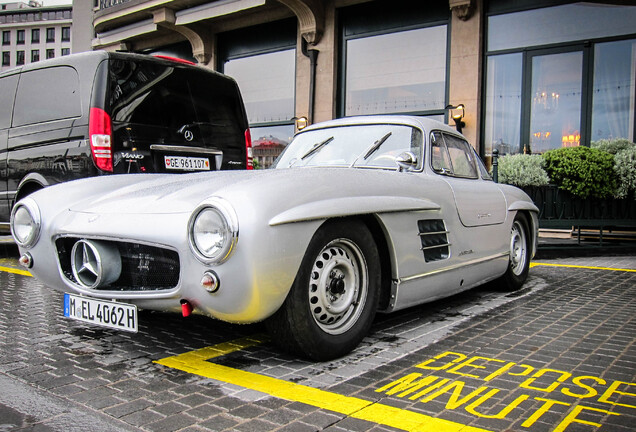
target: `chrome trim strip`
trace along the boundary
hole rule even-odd
[[[446,244],[441,244],[424,247],[421,247],[420,250],[425,251],[423,250],[428,250],[440,248],[445,247],[450,247],[451,245],[451,243],[444,243]]]
[[[434,275],[458,269],[458,268],[476,265],[485,262],[505,257],[509,257],[509,252],[508,251],[500,253],[494,255],[450,266],[442,268],[425,273],[420,274],[401,278],[398,279],[398,284]]]
[[[447,230],[445,231],[427,232],[421,232],[417,235],[421,236],[430,235],[449,234],[451,232]]]
[[[184,146],[160,145],[156,145],[154,144],[150,146],[150,150],[157,151],[177,153],[195,153],[213,155],[223,155],[223,151],[213,148],[194,147]]]

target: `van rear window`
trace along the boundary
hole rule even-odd
[[[135,140],[135,130],[144,131],[136,137],[160,143],[216,148],[221,148],[225,151],[244,148],[244,128],[242,107],[235,84],[226,78],[210,72],[189,67],[173,66],[155,62],[111,59],[109,78],[110,112],[116,134],[128,135],[127,139]]]
[[[21,74],[18,86],[13,117],[13,126],[18,126],[77,117],[81,116],[81,104],[79,86],[79,78],[75,69],[67,66],[60,66],[25,72]]]

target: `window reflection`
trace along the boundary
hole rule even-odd
[[[224,73],[234,78],[237,82],[244,100],[248,117],[250,123],[263,123],[285,121],[289,121],[294,115],[295,67],[295,50],[293,49],[229,60],[224,65]]]
[[[489,51],[535,46],[580,40],[587,38],[599,38],[633,33],[636,19],[636,7],[612,5],[604,5],[588,3],[571,4],[493,16],[488,20],[488,47]]]
[[[631,139],[634,135],[634,114],[636,87],[636,40],[614,42],[597,44],[595,48],[594,59],[594,70],[592,128],[591,140],[618,138],[627,138]]]
[[[518,153],[520,146],[521,98],[522,80],[522,53],[503,55],[489,57],[487,61],[486,121],[485,126],[485,155],[489,157],[495,147],[501,155]]]
[[[423,111],[445,108],[446,52],[447,25],[348,40],[346,46],[346,71],[345,116],[355,115]]]
[[[293,138],[294,130],[294,125],[282,125],[280,126],[254,127],[250,129],[252,138],[253,152],[253,158],[256,169],[265,169],[270,167],[286,147]]]
[[[582,52],[570,52],[572,53],[555,54],[533,57],[532,62],[531,112],[530,131],[530,150],[534,153],[541,153],[551,149],[562,147],[571,147],[580,145],[581,136],[580,127],[581,112],[582,66]]]

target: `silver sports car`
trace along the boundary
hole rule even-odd
[[[524,283],[537,243],[537,209],[525,193],[513,187],[494,183],[473,148],[452,128],[429,119],[403,116],[371,116],[336,120],[310,126],[296,135],[271,169],[260,171],[225,171],[185,174],[120,175],[81,180],[50,187],[29,196],[14,205],[11,229],[21,253],[20,262],[44,283],[62,292],[65,317],[128,331],[137,331],[137,308],[205,315],[233,323],[265,322],[274,340],[286,350],[316,360],[333,359],[352,351],[366,334],[377,311],[389,312],[452,295],[497,278],[507,289],[517,289]]]

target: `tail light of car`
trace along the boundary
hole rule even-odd
[[[252,170],[254,169],[253,164],[253,150],[250,131],[251,130],[247,129],[245,131],[246,153],[246,169],[248,170]]]
[[[92,155],[94,162],[98,169],[109,172],[113,172],[112,144],[112,133],[111,118],[103,109],[95,107],[91,107],[89,121],[89,138]]]

